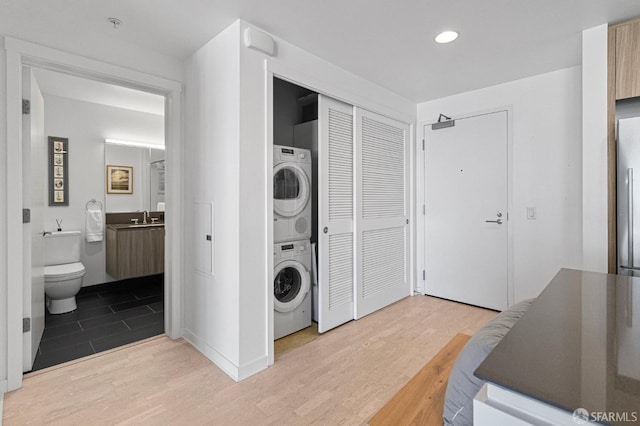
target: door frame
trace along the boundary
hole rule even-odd
[[[182,83],[72,54],[10,37],[5,37],[6,67],[5,81],[7,90],[6,103],[6,134],[7,138],[6,163],[6,181],[4,186],[7,220],[5,247],[0,249],[5,251],[7,258],[7,385],[5,390],[14,390],[22,386],[22,287],[23,283],[22,228],[22,145],[10,141],[22,141],[22,117],[21,110],[22,88],[22,65],[56,71],[93,80],[117,85],[160,95],[165,97],[165,136],[167,172],[167,214],[173,223],[166,229],[165,278],[165,334],[174,339],[181,336],[182,320],[181,297],[182,269],[182,229],[183,209],[181,200],[182,194],[182,113]]]
[[[508,306],[514,305],[514,256],[513,225],[515,218],[513,202],[513,137],[514,109],[513,104],[471,112],[456,112],[444,111],[455,120],[468,118],[505,111],[507,115],[507,205],[508,209],[507,232],[507,281],[507,296]],[[421,154],[416,156],[417,170],[416,169],[417,198],[419,214],[423,219],[416,221],[417,233],[417,248],[418,256],[417,269],[418,282],[417,291],[426,296],[426,281],[422,277],[426,267],[426,252],[425,248],[426,228],[426,216],[423,209],[426,198],[426,152],[425,148],[426,138],[426,127],[436,123],[438,121],[419,121],[419,134],[418,140],[422,140]]]
[[[411,289],[415,288],[416,243],[415,224],[416,189],[415,173],[416,169],[414,160],[416,153],[414,148],[416,139],[416,122],[415,117],[410,117],[384,105],[358,95],[344,86],[329,82],[325,79],[315,77],[306,72],[291,67],[275,58],[268,58],[264,60],[265,78],[265,137],[264,144],[266,162],[264,178],[265,188],[265,215],[266,225],[265,252],[267,256],[265,276],[267,281],[265,286],[267,306],[267,317],[265,323],[267,339],[267,347],[268,365],[272,365],[274,361],[274,344],[273,323],[274,319],[273,288],[274,273],[273,250],[274,243],[273,230],[273,175],[272,171],[273,157],[273,82],[274,76],[278,78],[340,101],[408,124],[409,128],[409,186],[410,195],[409,206],[409,233],[410,237],[409,268],[410,273],[407,282]]]

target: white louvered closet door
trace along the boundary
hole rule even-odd
[[[409,126],[356,107],[356,271],[355,318],[357,319],[410,295],[411,289],[409,278],[409,168],[408,164],[409,152]]]
[[[353,224],[354,213],[353,188],[353,107],[324,96],[318,96],[319,131],[318,180],[318,211],[319,217],[318,272],[319,276],[318,299],[318,329],[321,333],[354,319],[353,297],[354,287],[354,247]]]

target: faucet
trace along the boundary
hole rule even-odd
[[[143,212],[143,224],[147,224],[148,211],[146,210],[144,211]]]

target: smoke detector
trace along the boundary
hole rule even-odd
[[[122,21],[120,19],[112,17],[109,17],[107,21],[113,25],[113,29],[118,29],[119,25],[123,24],[122,23]]]

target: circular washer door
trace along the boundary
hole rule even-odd
[[[273,174],[273,185],[274,211],[278,214],[285,217],[290,217],[298,215],[306,206],[309,201],[310,195],[310,189],[309,180],[303,169],[294,163],[282,163],[274,167]]]
[[[303,301],[310,289],[310,276],[308,271],[300,262],[293,260],[286,260],[276,265],[274,273],[274,307],[276,311],[284,313],[289,312],[297,308]]]

